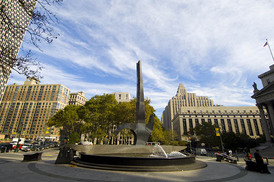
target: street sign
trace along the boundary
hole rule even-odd
[[[216,134],[216,136],[220,136],[220,132],[219,128],[215,128]]]

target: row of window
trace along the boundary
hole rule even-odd
[[[257,136],[262,134],[259,129],[259,124],[261,127],[261,122],[256,119],[246,119],[246,123],[244,119],[237,120],[239,119],[227,119],[226,122],[228,124],[225,124],[225,120],[223,119],[217,120],[219,119],[207,119],[207,121],[205,119],[201,119],[201,122],[207,122],[221,129],[223,131],[233,132],[238,133],[243,133],[252,136],[254,136],[254,131],[255,129],[255,133]],[[195,128],[194,127],[194,122],[196,127],[198,124],[199,126],[199,119],[195,119],[189,118],[188,121],[189,130],[188,130],[187,125],[187,119],[183,119],[183,129],[185,134],[191,129]],[[234,125],[234,129],[233,131],[232,121]],[[252,128],[252,123],[253,121],[254,129]],[[240,131],[240,127],[241,129],[243,131]],[[247,129],[248,131],[250,133],[247,133]],[[241,127],[238,126],[240,125]]]

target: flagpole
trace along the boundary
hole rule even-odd
[[[274,57],[270,46],[267,39],[266,40],[266,44],[267,44],[272,57],[272,58],[274,62]]]

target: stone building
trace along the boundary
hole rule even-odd
[[[256,104],[259,109],[261,118],[262,120],[262,125],[266,139],[267,143],[273,141],[274,129],[274,65],[270,65],[270,70],[258,76],[261,79],[263,87],[261,90],[258,90],[256,83],[253,84],[254,90],[254,95],[251,97],[256,100]]]
[[[17,137],[20,135],[26,138],[35,139],[46,137],[51,137],[56,139],[59,135],[58,130],[53,127],[51,128],[47,127],[47,123],[49,118],[53,116],[58,110],[64,108],[68,103],[70,90],[64,86],[60,84],[39,84],[39,82],[29,77],[24,83],[24,85],[13,84],[7,86],[3,99],[0,105],[0,134],[4,134],[6,138]]]
[[[75,93],[71,93],[70,96],[69,101],[69,105],[84,105],[86,103],[87,99],[85,96],[85,93],[82,91]]]
[[[260,117],[258,109],[254,106],[238,107],[213,106],[211,107],[181,107],[181,109],[175,116],[172,123],[173,125],[173,129],[178,136],[180,140],[186,140],[188,136],[189,129],[195,128],[198,124],[202,124],[203,122],[207,122],[218,127],[221,131],[247,134],[252,138],[257,138],[261,135],[263,135],[262,127],[260,121]]]
[[[213,100],[209,99],[206,97],[199,97],[194,94],[187,93],[184,87],[180,83],[176,96],[169,101],[168,105],[163,113],[162,120],[164,126],[168,129],[173,129],[177,134],[180,140],[186,140],[188,136],[190,129],[195,128],[199,124],[206,122],[210,123],[220,128],[222,131],[238,133],[243,133],[248,135],[253,138],[256,138],[263,134],[260,115],[259,111],[256,106],[243,106],[239,107],[229,106],[231,107],[225,106],[213,105]],[[192,94],[192,97],[188,96]]]
[[[115,98],[117,101],[118,102],[129,102],[131,100],[130,95],[130,93],[126,92],[115,92],[110,94],[113,94]]]
[[[165,108],[162,115],[162,122],[165,128],[169,130],[172,129],[172,121],[174,118],[174,117],[182,107],[209,107],[213,106],[213,100],[212,100],[205,96],[196,96],[196,93],[187,93],[187,92],[184,86],[180,82],[177,92],[177,94],[170,99],[167,106]]]

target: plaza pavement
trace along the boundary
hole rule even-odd
[[[152,182],[157,181],[161,182],[168,181],[199,181],[208,182],[235,181],[248,182],[261,181],[266,182],[274,181],[274,163],[273,159],[269,159],[269,169],[272,174],[263,174],[244,170],[245,164],[242,159],[236,164],[232,164],[225,162],[216,162],[215,158],[207,157],[198,157],[195,159],[207,162],[207,167],[200,169],[187,171],[169,172],[131,172],[99,170],[90,169],[77,167],[72,165],[67,165],[63,164],[55,165],[54,163],[58,154],[59,150],[55,149],[48,149],[43,151],[42,161],[32,162],[22,162],[24,152],[14,153],[15,152],[5,153],[0,153],[0,182],[16,182],[20,181],[33,182],[45,181],[52,182],[62,182],[79,181],[94,182],[119,181],[136,182]]]

